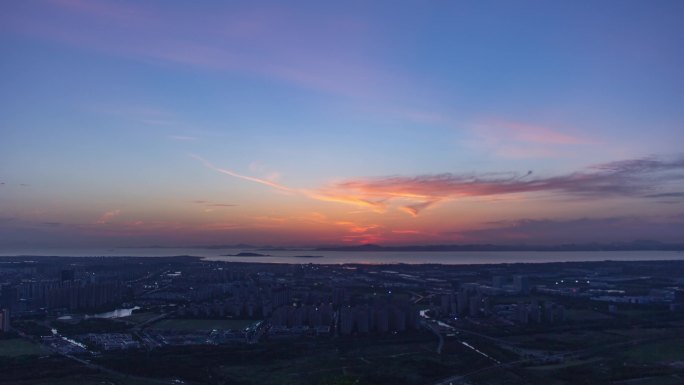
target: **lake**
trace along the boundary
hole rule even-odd
[[[543,251],[539,252],[531,251],[520,252],[516,251],[440,252],[415,252],[411,251],[395,252],[376,251],[372,252],[324,251],[306,250],[289,250],[263,251],[244,249],[166,248],[123,248],[101,249],[52,249],[22,248],[20,249],[0,249],[0,256],[35,255],[68,256],[124,256],[155,257],[181,255],[189,255],[201,257],[206,260],[261,263],[318,264],[343,264],[347,263],[370,264],[391,264],[395,263],[418,264],[424,263],[457,265],[464,264],[535,263],[577,261],[601,261],[606,260],[625,261],[648,260],[684,260],[684,252],[676,251],[577,251],[553,252]],[[229,257],[224,254],[237,254],[241,252],[254,252],[270,255],[266,257]],[[323,256],[321,258],[296,258],[303,255]]]

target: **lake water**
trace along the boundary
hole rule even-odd
[[[111,319],[116,318],[126,317],[132,315],[133,311],[140,309],[140,307],[136,306],[131,308],[126,308],[116,309],[112,311],[94,314],[79,315],[75,316],[71,315],[65,315],[58,318],[60,320],[67,320],[74,319],[74,317],[82,318],[86,319],[97,318]]]
[[[0,249],[0,256],[35,255],[64,256],[128,256],[151,257],[182,255],[189,255],[201,257],[207,260],[260,263],[321,264],[341,264],[348,263],[371,264],[388,264],[397,263],[416,264],[427,263],[456,265],[461,264],[535,263],[575,261],[602,261],[606,260],[625,261],[648,260],[684,260],[684,252],[674,251],[601,251],[563,252],[500,252],[496,251],[462,252],[354,252],[301,250],[265,251],[238,249],[169,248],[125,248],[103,249],[39,249],[24,248],[20,249]],[[253,252],[271,255],[267,257],[229,257],[224,254],[237,254],[241,252]],[[323,258],[296,258],[303,255],[321,256]]]

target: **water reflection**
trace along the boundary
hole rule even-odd
[[[98,318],[103,319],[109,319],[125,317],[132,315],[133,311],[140,309],[139,305],[131,308],[126,308],[116,309],[112,311],[94,314],[78,315],[65,315],[58,318],[58,320],[88,319]]]

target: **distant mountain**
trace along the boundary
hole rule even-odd
[[[138,248],[142,249],[146,248],[153,249],[157,248],[162,249],[172,248],[173,249],[184,249],[182,248],[191,249],[256,249],[260,247],[252,245],[246,244],[228,244],[226,245],[197,245],[175,246],[165,246],[159,245],[141,246],[119,247],[117,248],[122,249],[133,249]]]
[[[647,250],[654,251],[684,251],[684,244],[671,244],[648,240],[640,240],[631,242],[617,243],[562,244],[558,245],[506,245],[484,244],[460,244],[438,245],[417,245],[395,246],[384,246],[372,244],[367,244],[352,246],[329,246],[316,248],[317,251],[337,251],[360,252],[385,251],[394,252],[410,251],[417,252],[458,251],[643,251]]]

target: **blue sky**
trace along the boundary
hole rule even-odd
[[[683,187],[684,97],[683,3],[676,1],[474,2],[216,2],[51,0],[8,2],[0,4],[0,222],[0,245],[36,243],[74,245],[85,243],[108,245],[189,244],[247,242],[268,244],[520,242],[537,243],[629,240],[643,237],[682,242]],[[557,231],[543,231],[528,223],[544,223]],[[597,231],[568,230],[580,223]]]

